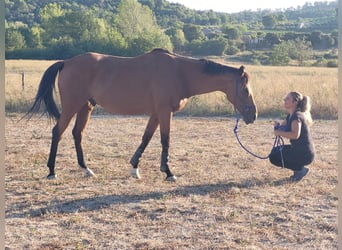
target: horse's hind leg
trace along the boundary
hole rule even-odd
[[[58,147],[58,144],[60,140],[63,133],[69,124],[71,119],[74,114],[66,115],[62,113],[57,123],[54,127],[52,131],[52,140],[51,144],[49,157],[47,165],[49,169],[49,175],[46,177],[49,179],[55,179],[56,175],[55,174],[55,165],[56,155]]]
[[[80,111],[77,114],[75,125],[72,131],[73,136],[76,150],[78,163],[81,168],[82,168],[86,175],[87,176],[95,176],[93,172],[86,165],[84,159],[82,145],[82,140],[83,132],[86,126],[91,114],[92,110],[93,110],[93,106],[92,106],[89,101],[88,103],[84,105]]]
[[[133,167],[131,172],[131,176],[135,177],[139,179],[140,179],[140,176],[138,168],[139,160],[148,144],[150,141],[155,131],[159,124],[158,118],[157,115],[151,115],[151,117],[150,117],[143,136],[141,144],[140,144],[135,153],[132,157],[130,161],[130,162]]]

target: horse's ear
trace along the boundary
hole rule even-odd
[[[246,68],[242,65],[239,69],[239,74],[243,80],[246,85],[248,82],[249,77],[248,73],[244,71],[245,69]]]
[[[239,69],[239,74],[241,77],[244,73],[245,67],[242,65]]]

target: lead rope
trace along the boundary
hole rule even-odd
[[[283,150],[284,142],[283,138],[280,136],[276,136],[274,142],[271,152],[266,156],[260,156],[252,152],[243,145],[239,138],[238,133],[238,128],[239,118],[236,110],[234,106],[236,117],[236,123],[234,129],[234,133],[237,140],[240,146],[248,153],[257,158],[262,159],[268,159],[271,153],[274,148],[279,147],[280,154],[281,156],[282,166],[284,169],[284,162],[282,150]]]
[[[276,136],[274,142],[273,147],[270,153],[266,156],[260,156],[255,154],[245,147],[241,142],[238,136],[238,130],[239,116],[236,108],[234,103],[234,110],[236,118],[236,123],[234,129],[234,133],[237,140],[240,146],[248,153],[257,158],[262,159],[268,159],[271,153],[274,148],[279,147],[280,154],[281,156],[282,166],[284,169],[284,162],[283,155],[282,151],[284,146],[284,141],[282,137],[280,136]],[[236,76],[235,81],[235,98],[238,96],[238,79]],[[235,104],[235,99],[234,101]]]

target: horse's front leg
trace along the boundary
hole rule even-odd
[[[169,134],[161,134],[161,141],[162,147],[161,160],[160,169],[161,171],[166,173],[167,177],[166,178],[167,181],[176,181],[177,178],[172,173],[169,168],[168,164],[169,152],[168,154],[169,148],[169,138],[170,138]]]
[[[160,170],[165,173],[166,173],[167,177],[166,178],[167,181],[176,181],[177,177],[172,174],[168,165],[169,152],[170,136],[170,130],[172,118],[172,112],[168,113],[164,113],[160,118],[160,131],[162,148],[161,159]]]
[[[139,179],[141,178],[140,176],[138,167],[139,161],[143,153],[151,139],[155,131],[159,124],[159,121],[157,115],[151,115],[151,117],[150,117],[143,136],[142,138],[142,142],[141,143],[132,157],[130,161],[131,165],[132,165],[131,176]]]

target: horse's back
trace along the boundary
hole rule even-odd
[[[174,55],[170,52],[166,50],[162,49],[155,49],[150,52],[136,57],[123,57],[110,55],[91,52],[85,53],[74,57],[64,61],[66,69],[67,67],[70,71],[76,74],[80,72],[83,74],[90,74],[94,76],[98,73],[100,74],[111,75],[117,73],[115,72],[130,71],[135,74],[127,74],[126,77],[133,77],[133,75],[137,75],[138,73],[147,74],[146,70],[156,70],[164,67],[168,70],[171,68],[165,67],[165,62],[166,63],[170,64],[170,58]]]
[[[84,101],[91,98],[111,113],[131,114],[148,113],[154,112],[158,103],[170,96],[177,96],[177,86],[179,82],[178,78],[176,56],[168,51],[161,49],[155,49],[150,52],[140,56],[134,57],[121,57],[95,53],[86,53],[67,60],[65,62],[65,66],[61,74],[61,79],[60,88],[66,88],[70,96],[75,95],[81,95]]]
[[[71,58],[64,61],[64,66],[63,70],[60,75],[61,78],[68,82],[72,82],[77,80],[79,81],[83,81],[83,82],[88,79],[92,79],[96,73],[98,62],[102,60],[105,56],[106,55],[95,53],[90,52],[88,53],[82,54]]]

